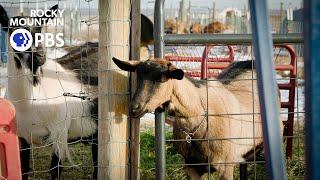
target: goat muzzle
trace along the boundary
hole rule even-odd
[[[130,108],[129,115],[134,118],[139,118],[143,116],[144,114],[148,112],[147,109],[143,108],[142,104],[136,103],[138,104],[132,104]]]

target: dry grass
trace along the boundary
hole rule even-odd
[[[91,165],[92,160],[90,146],[81,144],[70,145],[72,151],[74,154],[74,158],[76,165],[73,167],[65,168],[62,174],[62,179],[70,180],[87,179],[91,179],[93,168]],[[303,127],[301,125],[295,127],[295,134],[293,152],[293,157],[294,158],[287,160],[287,172],[289,180],[304,179],[305,174],[304,151]],[[147,130],[141,133],[141,153],[140,151],[141,159],[141,179],[154,179],[155,175],[155,157],[154,132]],[[34,149],[33,152],[34,161],[31,161],[31,166],[36,173],[30,175],[31,179],[49,179],[50,177],[48,171],[50,164],[51,147]],[[183,170],[183,158],[174,151],[173,145],[167,142],[166,151],[167,149],[166,158],[167,164],[172,164],[167,166],[167,179],[175,179],[179,180],[186,179],[186,176]],[[248,164],[248,173],[249,179],[266,179],[266,172],[263,164],[253,163]],[[235,179],[239,179],[239,171],[238,165],[234,173]],[[168,139],[172,139],[172,133],[167,132],[166,137]],[[215,172],[210,177],[210,179],[217,179]],[[207,179],[209,175],[204,175],[201,179]]]
[[[91,146],[85,145],[79,143],[74,145],[70,145],[70,148],[73,153],[74,160],[76,164],[73,166],[70,165],[70,163],[66,162],[65,166],[70,166],[64,168],[60,179],[71,180],[88,179],[92,179],[92,175],[93,169],[92,165]],[[38,180],[43,179],[51,179],[50,175],[48,171],[50,167],[51,155],[51,147],[46,147],[44,148],[38,148],[33,150],[33,162],[31,159],[30,165],[32,169],[35,173],[31,174],[29,179],[34,179]]]

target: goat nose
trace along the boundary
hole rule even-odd
[[[139,103],[135,104],[132,106],[132,111],[134,111],[140,109],[141,105],[142,104],[137,104]]]

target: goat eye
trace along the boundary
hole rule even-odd
[[[163,83],[161,82],[166,82],[167,80],[166,76],[162,74],[158,76],[155,80],[155,82],[160,82]]]

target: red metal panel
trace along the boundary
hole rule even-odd
[[[15,111],[14,107],[8,100],[0,98],[0,146],[1,152],[0,156],[1,162],[1,176],[2,176],[9,180],[17,180],[21,179],[21,168],[20,164],[19,143],[16,131]]]
[[[284,90],[290,90],[295,87],[293,84],[289,83],[287,84],[278,84],[279,89]]]
[[[208,69],[217,69],[222,70],[227,68],[230,64],[229,63],[227,64],[223,63],[225,64],[208,64]]]
[[[288,118],[284,125],[284,133],[283,135],[287,137],[286,154],[287,158],[291,158],[292,156],[293,131],[294,127],[294,118],[295,112],[294,114],[295,96],[295,88],[297,84],[296,82],[297,74],[297,66],[296,68],[297,62],[297,58],[295,52],[291,46],[287,45],[275,45],[275,47],[283,48],[287,50],[289,52],[291,60],[289,65],[286,66],[290,66],[290,68],[284,70],[290,70],[290,80],[289,84],[280,85],[279,88],[283,90],[289,90],[289,101],[287,102],[283,102],[281,106],[281,107],[285,107],[288,108]],[[284,67],[280,66],[276,66],[276,70],[278,68],[279,70]]]
[[[223,61],[220,60],[223,58],[209,58],[209,53],[213,47],[214,46],[206,46],[203,53],[202,57],[201,66],[201,79],[204,79],[212,77],[215,77],[219,74],[217,73],[212,73],[206,71],[209,69],[223,69],[227,68],[229,64],[231,64],[234,60],[234,51],[232,47],[233,46],[227,46],[229,50],[229,58],[224,58],[222,59],[227,59]],[[208,62],[213,62],[222,63],[224,64],[208,64]],[[208,61],[208,59],[212,59],[216,61]],[[211,77],[210,73],[211,74],[213,75]],[[223,62],[228,62],[226,63]]]
[[[189,71],[185,72],[188,76],[193,77],[198,77],[196,78],[201,77],[201,72],[199,71]],[[216,77],[220,74],[218,73],[210,72],[206,74],[210,77]]]
[[[213,47],[214,46],[206,46],[202,57],[197,57],[179,56],[165,56],[165,60],[166,59],[169,61],[187,62],[202,62],[205,58],[207,61],[208,62],[229,62],[229,63],[234,61],[234,51],[232,46],[227,46],[229,50],[229,57],[225,58],[217,57],[208,57],[208,55],[210,51]]]
[[[290,64],[291,65],[276,65],[275,68],[276,70],[280,71],[293,70],[295,66],[294,66]]]
[[[169,61],[186,62],[201,62],[203,58],[201,57],[196,57],[180,56],[165,56],[165,59]],[[206,59],[208,60],[206,61],[211,62],[231,62],[232,57],[223,58],[219,57],[213,58],[211,57]]]

